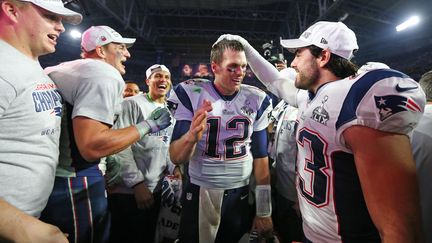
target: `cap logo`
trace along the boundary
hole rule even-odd
[[[305,38],[309,38],[309,37],[311,34],[311,32],[305,32],[301,35]]]
[[[161,66],[156,66],[158,67],[155,67],[151,69],[151,73],[158,71],[161,71],[162,70]]]
[[[104,36],[99,37],[101,38],[101,41],[106,41],[108,39]]]
[[[321,38],[321,39],[320,43],[323,44],[328,44],[328,42],[325,38]]]

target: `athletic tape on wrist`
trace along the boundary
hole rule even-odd
[[[151,127],[149,123],[145,120],[139,123],[135,126],[137,129],[140,135],[140,138],[144,137],[147,134],[151,131]]]
[[[257,185],[255,190],[256,204],[256,216],[261,217],[267,217],[271,216],[272,211],[271,200],[271,186],[269,185]]]

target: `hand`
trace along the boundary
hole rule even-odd
[[[273,232],[273,226],[271,217],[261,217],[255,216],[253,223],[252,230],[258,232],[258,234],[262,237],[268,238],[266,237],[271,236],[272,236]]]
[[[150,125],[152,133],[162,130],[166,128],[170,125],[171,125],[171,116],[169,110],[166,108],[164,108],[159,107],[152,112],[147,120],[148,122],[155,123]]]
[[[21,211],[4,200],[0,198],[0,242],[34,243],[38,243],[42,242],[47,243],[66,243],[68,242],[66,234],[62,233],[58,227],[45,223],[36,218]]]
[[[152,112],[148,119],[141,122],[136,125],[136,127],[139,133],[141,138],[150,132],[154,133],[160,130],[167,128],[171,123],[171,116],[169,111],[167,108],[163,108],[159,107]]]
[[[24,226],[21,232],[19,232],[19,238],[14,242],[31,243],[33,242],[36,243],[42,242],[47,243],[68,243],[67,235],[61,232],[59,228],[53,225],[45,223],[31,216],[25,215],[29,218],[23,220]]]
[[[178,202],[179,198],[179,191],[181,188],[181,178],[179,179],[175,177],[177,176],[172,175],[168,175],[163,178],[162,185],[162,192],[161,197],[163,202],[170,206]]]
[[[212,105],[210,101],[208,100],[204,100],[203,103],[197,111],[196,111],[192,120],[190,128],[187,134],[188,138],[187,140],[194,143],[198,142],[202,137],[204,131],[206,127],[207,117],[207,113],[211,111],[212,109]]]
[[[154,204],[154,200],[152,192],[150,191],[146,185],[142,182],[141,182],[134,187],[134,193],[136,202],[139,209],[145,209],[149,208]]]
[[[111,155],[106,157],[106,172],[105,176],[106,184],[109,188],[110,187],[118,183],[122,180],[121,175],[121,171],[122,163],[119,158],[115,155]]]
[[[242,37],[238,35],[226,34],[222,34],[212,46],[213,47],[222,40],[224,39],[229,40],[235,40],[240,42],[243,46],[244,47],[246,47],[250,45],[247,40]]]

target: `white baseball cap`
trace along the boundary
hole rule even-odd
[[[339,56],[349,60],[353,57],[353,52],[358,49],[357,41],[355,33],[344,24],[341,22],[335,22],[319,21],[311,26],[305,31],[301,35],[298,39],[289,39],[281,40],[280,42],[282,46],[289,49],[289,51],[294,52],[299,48],[314,45],[324,49],[328,49],[332,53]]]
[[[65,7],[64,6],[62,0],[22,0],[20,1],[26,2],[30,2],[41,8],[60,16],[65,20],[63,21],[73,24],[79,24],[82,20],[82,15],[69,9]]]
[[[159,64],[155,64],[151,66],[146,70],[146,78],[149,79],[152,74],[159,71],[165,71],[169,73],[171,76],[169,69],[164,65]]]
[[[88,29],[82,34],[81,46],[84,50],[88,52],[94,50],[98,46],[103,46],[112,42],[119,43],[124,43],[127,47],[131,47],[136,40],[135,38],[124,38],[117,32],[113,29],[107,26],[93,26]]]

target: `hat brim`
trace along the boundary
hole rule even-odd
[[[115,39],[111,42],[120,43],[122,43],[126,45],[127,48],[131,47],[135,42],[136,40],[136,38],[125,38],[121,37],[123,38]]]
[[[282,47],[287,48],[290,52],[294,52],[299,48],[308,46],[312,45],[312,44],[303,40],[299,39],[287,39],[283,40],[284,39],[280,40],[280,43]]]
[[[45,5],[39,2],[35,3],[36,2],[31,2],[34,4],[46,10],[62,17],[64,21],[75,25],[80,24],[83,18],[82,15],[67,8],[63,6],[49,5]]]

